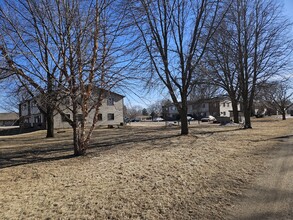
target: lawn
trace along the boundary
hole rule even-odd
[[[163,122],[151,123],[135,123],[121,128],[109,129],[96,129],[87,156],[78,158],[72,157],[73,151],[70,129],[59,131],[54,139],[44,139],[45,131],[39,131],[7,136],[0,136],[0,213],[1,219],[225,219],[227,212],[233,208],[233,201],[241,196],[244,190],[248,188],[254,179],[266,169],[266,161],[277,148],[282,136],[290,135],[293,127],[293,119],[283,120],[271,118],[253,120],[253,129],[245,130],[240,129],[236,126],[222,126],[204,123],[198,124],[194,122],[190,125],[190,136],[180,136],[180,130],[178,126],[165,127]]]

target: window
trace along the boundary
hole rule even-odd
[[[229,107],[229,103],[227,103],[227,107]]]
[[[98,114],[98,121],[102,121],[102,114]]]
[[[203,103],[202,106],[202,108],[205,108],[205,103]]]
[[[27,106],[28,105],[24,104],[22,106],[22,110],[26,110]]]
[[[37,107],[37,101],[33,100],[35,101],[32,101],[31,105],[33,106],[31,107]]]
[[[108,97],[107,102],[108,107],[109,106],[114,105],[114,98],[110,97]]]
[[[70,98],[68,97],[62,97],[61,102],[63,105],[69,105],[70,103]]]
[[[114,114],[112,113],[108,113],[108,121],[113,120],[114,120]]]
[[[223,112],[223,115],[226,116],[226,112]]]
[[[41,116],[35,116],[34,119],[34,123],[41,123]]]
[[[64,114],[66,115],[61,115],[61,118],[62,122],[66,122],[66,118],[70,119],[70,114]]]
[[[223,107],[225,107],[225,103],[223,103]]]
[[[80,123],[83,119],[83,114],[78,114],[77,117],[77,119]]]

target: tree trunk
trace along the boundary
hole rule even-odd
[[[86,154],[86,148],[87,148],[81,140],[80,141],[79,134],[79,130],[76,125],[76,123],[73,127],[73,134],[74,150],[74,156],[81,156]]]
[[[234,123],[239,123],[239,117],[238,106],[238,102],[234,100],[231,100],[232,104],[233,115],[233,119]]]
[[[184,101],[186,102],[182,101],[182,109],[180,110],[181,126],[181,135],[188,135],[189,131],[188,127],[187,112],[187,105],[186,101]]]
[[[73,131],[74,156],[81,156],[86,154],[86,149],[87,147],[83,139],[81,139],[81,132],[78,123],[78,117],[77,119],[78,113],[78,107],[75,94],[73,96],[72,111],[73,121],[72,125]]]
[[[55,102],[55,99],[53,99],[53,85],[54,79],[51,73],[49,72],[47,72],[47,79],[48,95],[46,106],[47,104],[46,110],[47,128],[47,133],[46,138],[50,138],[54,137],[54,108],[52,107],[53,101],[54,100]]]
[[[54,136],[54,115],[53,110],[54,112],[53,108],[50,107],[52,106],[48,106],[47,109],[46,117],[47,133],[46,138],[53,138]]]
[[[244,129],[250,129],[252,128],[251,123],[251,112],[250,108],[249,108],[246,106],[244,106],[244,116],[245,120],[244,125]]]
[[[286,120],[286,111],[282,111],[282,120]]]

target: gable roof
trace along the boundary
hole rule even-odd
[[[0,113],[0,121],[14,120],[18,120],[19,119],[19,115],[16,113]]]
[[[103,90],[104,94],[108,94],[109,95],[113,94],[122,98],[122,100],[125,96],[112,91],[98,88],[93,88],[93,92],[97,92],[96,93],[100,92],[100,90]],[[41,95],[36,95],[35,97],[31,97],[23,100],[19,103],[21,105],[27,102],[34,100],[36,100],[36,99],[41,97]]]

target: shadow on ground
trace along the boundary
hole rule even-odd
[[[36,131],[38,129],[32,128],[22,128],[16,127],[18,128],[4,129],[0,129],[0,136],[10,136],[22,134],[29,133]]]
[[[0,169],[3,168],[49,161],[54,161],[73,158],[73,146],[71,138],[69,138],[69,134],[65,134],[68,136],[62,136],[61,139],[47,139],[43,138],[38,140],[28,139],[24,138],[20,140],[17,147],[4,146],[0,148]],[[180,136],[180,132],[179,127],[173,127],[169,128],[163,127],[157,127],[138,129],[133,127],[129,129],[104,129],[96,130],[94,134],[87,153],[89,156],[110,150],[121,145],[122,146],[128,145],[132,147],[137,143],[164,140]],[[190,132],[190,135],[197,140],[198,135],[212,135],[216,133],[228,132],[240,130],[237,128],[233,128],[228,130],[220,130],[211,132],[207,131],[207,132],[198,130]],[[19,129],[11,129],[11,131],[0,131],[2,135],[14,135],[19,134]],[[151,144],[151,147],[163,150],[170,146],[156,145]],[[36,131],[32,129],[27,129],[25,133]],[[34,141],[34,145],[30,146],[31,141]]]
[[[32,146],[28,145],[26,140],[20,140],[21,143],[26,143],[25,146],[14,147],[7,146],[0,148],[0,169],[10,167],[28,164],[51,161],[55,161],[67,159],[74,157],[73,152],[73,146],[72,141],[67,137],[63,137],[64,142],[57,139],[41,139],[36,143]],[[93,141],[91,142],[87,152],[88,156],[94,155],[111,149],[121,145],[145,142],[149,141],[166,139],[178,136],[180,134],[174,134],[174,132],[167,132],[163,134],[158,132],[158,131],[162,129],[150,129],[143,131],[138,131],[132,134],[118,133],[117,135],[117,131],[111,130],[106,130],[107,134],[103,134],[98,138],[93,138]]]

